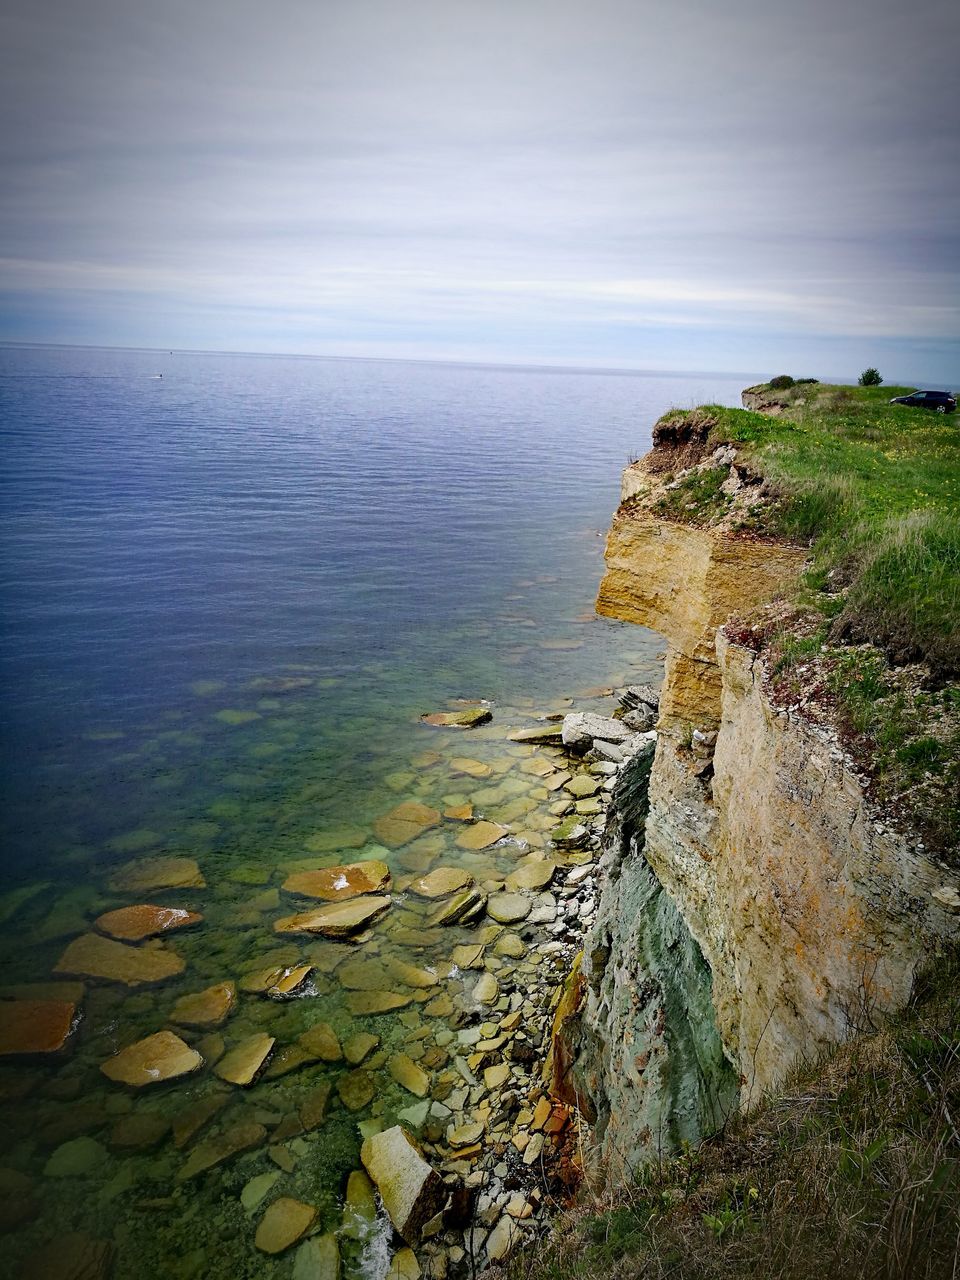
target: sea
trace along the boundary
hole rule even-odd
[[[0,346],[2,682],[2,885],[0,889],[0,1029],[0,1051],[1,1192],[9,1274],[47,1251],[108,1242],[116,1277],[292,1275],[294,1251],[272,1257],[253,1244],[262,1202],[247,1187],[275,1171],[284,1194],[316,1206],[323,1229],[335,1229],[363,1133],[392,1122],[414,1100],[382,1065],[394,1049],[451,1028],[460,989],[448,955],[474,933],[428,926],[434,903],[417,900],[401,886],[438,865],[494,882],[522,857],[549,852],[549,797],[525,766],[534,751],[507,736],[575,708],[611,712],[616,688],[660,679],[663,641],[648,630],[597,618],[593,608],[622,468],[649,448],[652,423],[669,407],[737,403],[744,378],[214,353]],[[283,889],[298,871],[381,858],[394,876],[392,910],[357,945],[278,934],[275,924],[308,904]],[[380,1042],[353,1082],[368,1100],[352,1110],[337,1091],[347,1063],[314,1060],[239,1087],[215,1076],[216,1062],[257,1035],[274,1039],[274,1056],[323,1019],[342,1043],[364,1031]],[[72,945],[110,937],[104,915],[143,902],[202,917],[160,939],[115,941],[144,953],[174,953],[179,972],[136,985],[91,971]],[[100,1069],[125,1046],[170,1027],[205,1056],[201,1070],[144,1088],[118,1084]],[[247,1123],[269,1132],[325,1087],[333,1090],[324,1125],[299,1136],[279,1165],[267,1140],[184,1179],[190,1152]],[[73,1033],[59,1052],[21,1054],[16,1011],[26,1003],[76,1005]],[[178,999],[226,982],[239,989],[224,1023],[186,1029],[170,1019]],[[440,815],[467,807],[510,833],[487,850],[462,849],[458,822]],[[380,838],[384,816],[413,803],[439,819],[402,845]],[[258,974],[305,963],[311,974],[286,1000],[255,989]],[[482,704],[492,718],[477,730],[435,729],[420,717]],[[403,964],[438,974],[433,1021],[402,984]],[[383,978],[340,982],[343,959],[367,951]],[[380,1013],[353,1013],[360,994],[400,993],[408,1004]],[[189,1117],[212,1099],[224,1108],[180,1145]],[[353,1271],[377,1279],[371,1248]]]

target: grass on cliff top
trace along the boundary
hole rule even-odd
[[[775,499],[765,509],[763,532],[812,547],[813,573],[808,583],[833,599],[832,638],[874,643],[897,662],[924,661],[943,676],[960,674],[960,414],[944,416],[887,403],[902,388],[797,387],[779,394],[785,411],[778,417],[713,405],[689,412],[711,420],[710,444],[734,443],[767,481]]]
[[[960,1274],[960,1007],[957,997],[960,958],[944,957],[939,972],[924,979],[908,1009],[882,1028],[874,1027],[868,1002],[857,1012],[861,1023],[854,1038],[820,1063],[797,1072],[777,1096],[732,1119],[723,1133],[678,1156],[643,1167],[629,1180],[597,1193],[585,1186],[577,1202],[539,1246],[518,1255],[508,1269],[509,1280],[805,1280],[830,1274],[849,1280],[939,1280]]]

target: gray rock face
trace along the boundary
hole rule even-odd
[[[565,746],[582,751],[588,750],[596,738],[614,744],[624,742],[633,736],[633,731],[621,721],[589,712],[575,712],[564,717],[562,728],[562,740]]]
[[[424,1158],[416,1142],[401,1126],[395,1126],[365,1140],[361,1149],[361,1161],[378,1190],[384,1206],[396,1230],[407,1243],[413,1245],[418,1244],[423,1226],[442,1208],[444,1196],[442,1179]]]

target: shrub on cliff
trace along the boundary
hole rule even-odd
[[[785,375],[779,375],[771,379],[768,385],[772,390],[786,390],[791,388],[795,385],[795,381],[792,376],[784,374]]]
[[[864,370],[861,374],[859,380],[859,385],[867,387],[870,386],[880,386],[884,380],[876,368],[871,367]]]

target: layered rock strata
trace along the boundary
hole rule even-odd
[[[810,1057],[907,1000],[917,967],[956,931],[958,917],[949,907],[957,875],[927,856],[917,841],[882,822],[870,806],[863,781],[835,737],[771,702],[762,658],[724,636],[723,624],[788,588],[806,561],[803,549],[667,518],[657,512],[665,481],[655,451],[625,472],[621,503],[608,538],[597,612],[658,630],[668,641],[655,754],[649,776],[649,813],[642,824],[632,810],[625,777],[614,800],[619,824],[610,830],[598,919],[583,956],[579,1001],[572,1001],[557,1051],[568,1059],[553,1078],[596,1113],[604,1148],[634,1163],[650,1147],[708,1130],[737,1094],[714,1051],[720,1045],[743,1105],[782,1080],[798,1059]],[[709,461],[730,467],[732,486],[739,483],[733,449]]]

